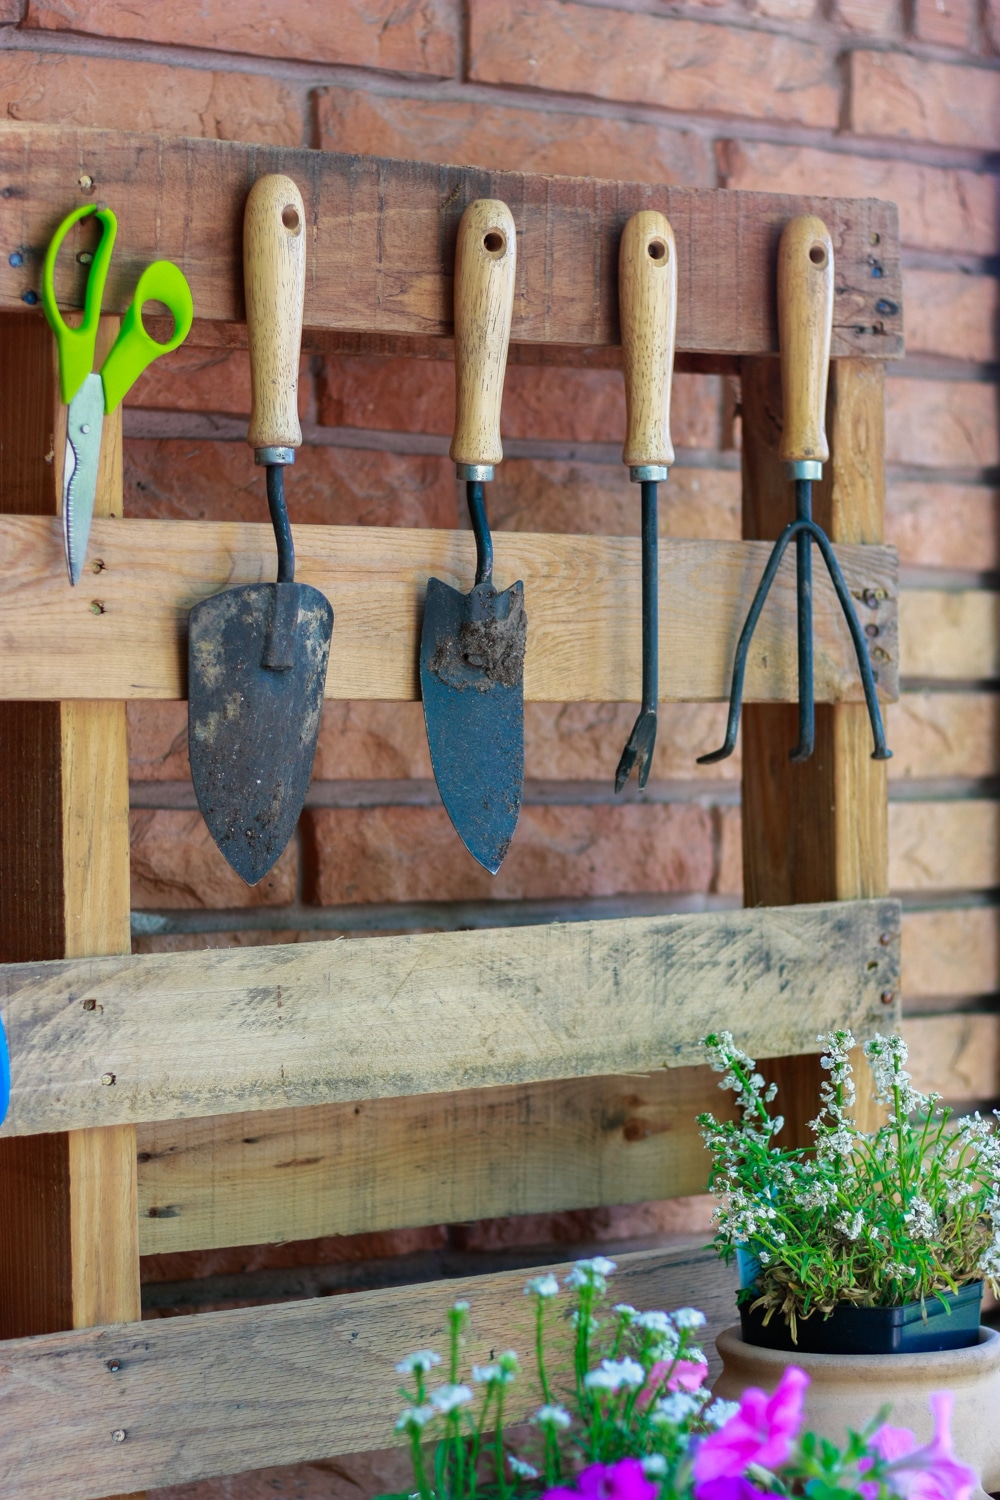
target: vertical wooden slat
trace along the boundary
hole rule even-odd
[[[74,702],[0,705],[0,962],[130,952],[127,740],[124,703]],[[0,1141],[0,1337],[9,1338],[140,1318],[135,1130],[132,1126]],[[57,401],[52,338],[41,316],[27,315],[5,320],[3,399],[0,403],[0,510],[36,514],[57,514],[65,415]],[[105,420],[95,515],[122,514],[122,444],[120,411]],[[90,561],[77,588],[81,612],[89,606],[97,576]],[[97,367],[118,331],[117,319],[104,319],[98,340]]]
[[[743,814],[744,904],[773,905],[879,896],[888,891],[887,765],[871,760],[871,734],[864,705],[817,705],[815,753],[805,764],[791,764],[787,755],[797,738],[797,709],[791,705],[747,705],[743,725]],[[834,542],[882,542],[884,503],[884,370],[874,362],[839,360],[831,365],[827,426],[832,456],[813,494],[815,518]],[[743,535],[747,538],[774,538],[794,513],[793,487],[777,454],[781,430],[781,386],[778,360],[768,358],[743,361]],[[821,1071],[816,1057],[771,1061],[763,1071],[778,1083],[786,1127],[781,1143],[806,1140],[805,1122],[816,1115]],[[859,1122],[866,1126],[875,1118],[864,1066],[857,1070]]]

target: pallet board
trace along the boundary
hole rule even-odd
[[[0,1008],[11,1051],[12,1099],[3,1134],[18,1135],[103,1125],[430,1093],[692,1065],[703,1061],[700,1039],[710,1030],[729,1027],[742,1047],[758,1056],[816,1051],[817,1033],[843,1023],[864,1037],[894,1014],[880,996],[898,994],[899,903],[883,900],[788,910],[771,909],[168,954],[0,966]]]
[[[75,590],[67,585],[59,520],[32,516],[0,516],[0,699],[181,698],[186,693],[186,621],[191,606],[224,588],[274,577],[274,536],[267,525],[143,520],[94,520],[85,575]],[[640,695],[641,596],[639,539],[516,533],[495,537],[497,584],[523,579],[529,624],[524,686],[526,698],[542,701],[616,701]],[[333,603],[336,619],[326,693],[333,698],[412,700],[418,696],[418,643],[423,596],[429,574],[467,591],[475,576],[472,533],[387,528],[296,526],[296,578],[324,590]],[[688,701],[728,697],[734,644],[770,549],[766,544],[661,540],[661,698]],[[863,625],[876,624],[880,690],[890,700],[896,696],[896,562],[892,548],[844,547],[837,551]],[[747,674],[747,698],[791,700],[797,694],[793,556],[789,551],[755,637]],[[852,643],[829,582],[816,566],[816,697],[821,701],[862,698]]]
[[[302,189],[309,232],[304,322],[310,327],[424,338],[451,334],[453,243],[464,207],[478,197],[501,198],[510,205],[519,233],[512,339],[517,343],[581,346],[617,344],[617,260],[620,232],[632,211],[656,207],[669,215],[676,237],[679,271],[677,349],[732,354],[777,352],[774,283],[777,243],[783,226],[794,214],[819,213],[832,233],[837,269],[832,354],[889,358],[902,355],[902,302],[897,209],[889,202],[717,191],[490,171],[296,149],[5,122],[0,129],[0,216],[5,244],[20,247],[25,266],[0,265],[0,307],[21,311],[26,287],[39,290],[41,259],[54,228],[69,210],[90,200],[107,202],[121,216],[121,231],[104,301],[107,312],[124,312],[143,266],[162,256],[178,263],[190,281],[198,318],[233,322],[243,319],[241,245],[244,202],[253,180],[269,172],[288,173]],[[84,274],[73,256],[93,238],[87,228],[68,237],[55,284],[61,305],[81,306]]]
[[[469,1363],[486,1363],[492,1352],[514,1347],[522,1354],[524,1374],[509,1392],[507,1412],[521,1420],[540,1403],[533,1371],[533,1304],[522,1292],[530,1270],[265,1306],[43,1336],[6,1343],[0,1363],[0,1488],[5,1500],[93,1500],[128,1490],[175,1485],[219,1474],[386,1447],[401,1441],[392,1429],[400,1404],[395,1362],[416,1348],[444,1348],[446,1310],[457,1297],[470,1301],[473,1322],[464,1353]],[[622,1256],[612,1285],[615,1297],[643,1309],[694,1305],[708,1317],[705,1346],[734,1318],[735,1273],[721,1265],[712,1249],[692,1244]],[[569,1266],[547,1267],[561,1276]]]

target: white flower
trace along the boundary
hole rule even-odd
[[[925,1199],[917,1197],[913,1199],[910,1209],[903,1217],[912,1237],[916,1240],[930,1240],[936,1235],[938,1228],[937,1219],[932,1207]]]
[[[724,1426],[740,1410],[739,1403],[725,1400],[720,1398],[712,1402],[702,1414],[702,1419],[710,1429],[716,1430]]]
[[[497,1361],[484,1366],[472,1366],[472,1377],[475,1382],[485,1384],[496,1383],[502,1385],[511,1384],[516,1377],[518,1361],[517,1352],[510,1350],[501,1355]]]
[[[682,1330],[691,1330],[702,1327],[706,1324],[706,1317],[700,1310],[690,1307],[686,1307],[675,1310],[672,1315],[672,1320],[676,1327]]]
[[[859,1209],[850,1220],[845,1215],[841,1215],[834,1223],[835,1230],[848,1240],[855,1243],[860,1237],[864,1228],[864,1213]]]
[[[508,1463],[511,1470],[514,1475],[522,1478],[531,1479],[538,1478],[540,1472],[529,1463],[519,1459],[515,1456],[509,1453],[508,1458]]]
[[[420,1406],[407,1408],[400,1414],[396,1424],[396,1431],[401,1432],[414,1429],[422,1429],[436,1414],[435,1408],[428,1404]]]
[[[473,1392],[469,1386],[462,1384],[445,1384],[429,1394],[429,1399],[432,1404],[439,1412],[446,1414],[460,1406],[469,1404],[473,1399]]]
[[[616,1391],[621,1387],[637,1388],[643,1384],[646,1377],[642,1366],[633,1359],[626,1357],[618,1361],[604,1359],[598,1368],[587,1373],[584,1378],[584,1385],[589,1388]]]
[[[423,1350],[410,1354],[395,1366],[397,1373],[406,1375],[418,1372],[425,1373],[435,1366],[441,1363],[441,1356],[430,1350]]]
[[[591,1259],[576,1262],[565,1281],[566,1286],[574,1288],[590,1286],[603,1290],[605,1278],[618,1268],[615,1262],[603,1256],[598,1256]]]
[[[525,1295],[533,1295],[543,1299],[551,1298],[557,1295],[559,1291],[559,1282],[554,1274],[548,1273],[531,1278],[524,1288]]]
[[[461,1312],[467,1312],[470,1307],[470,1303],[466,1300],[456,1300],[452,1305],[454,1311]]]
[[[656,1425],[679,1424],[700,1410],[703,1400],[688,1392],[678,1391],[668,1395],[656,1403],[651,1414],[651,1419]]]
[[[570,1414],[563,1406],[552,1404],[546,1404],[539,1408],[535,1413],[532,1419],[535,1423],[561,1429],[566,1429],[571,1425],[572,1419]]]
[[[647,1455],[642,1458],[642,1466],[643,1472],[647,1477],[654,1478],[662,1477],[667,1471],[667,1463],[665,1457],[661,1454],[655,1453]]]
[[[616,1314],[629,1325],[636,1321],[639,1317],[638,1311],[632,1305],[621,1303],[615,1305],[612,1310]]]
[[[634,1321],[637,1327],[665,1334],[673,1333],[673,1327],[670,1315],[665,1312],[656,1310],[650,1310],[637,1315]]]

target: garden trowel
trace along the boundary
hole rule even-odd
[[[499,418],[513,304],[516,251],[515,228],[509,207],[496,200],[479,200],[467,206],[459,226],[455,272],[456,423],[450,451],[460,480],[465,480],[477,557],[474,587],[467,595],[433,577],[428,582],[420,648],[420,674],[425,721],[434,773],[443,804],[468,851],[491,873],[496,873],[508,849],[518,819],[523,783],[523,667],[526,633],[522,582],[498,592],[492,582],[493,553],[482,488],[502,458]]]
[[[256,181],[247,200],[244,224],[244,275],[253,402],[248,437],[257,464],[265,467],[268,504],[278,550],[277,581],[234,588],[203,601],[191,611],[189,627],[189,744],[192,775],[199,806],[221,852],[247,884],[257,884],[279,858],[297,824],[310,779],[320,721],[333,623],[333,608],[315,587],[294,583],[294,551],[284,497],[283,473],[302,441],[296,406],[303,308],[306,234],[303,200],[295,184],[287,177],[271,174]]]

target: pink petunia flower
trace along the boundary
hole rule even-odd
[[[954,1457],[949,1423],[954,1399],[951,1392],[936,1392],[929,1398],[934,1421],[934,1432],[930,1443],[919,1447],[913,1433],[907,1429],[884,1426],[875,1433],[871,1445],[881,1457],[890,1463],[891,1484],[896,1492],[906,1500],[969,1500],[978,1481],[973,1471]],[[862,1494],[875,1495],[878,1487],[866,1482],[859,1487]]]
[[[695,1491],[696,1500],[782,1500],[781,1496],[772,1491],[762,1492],[744,1477],[721,1477],[696,1486]]]
[[[637,1409],[644,1412],[654,1399],[664,1391],[672,1393],[680,1390],[692,1393],[700,1389],[707,1377],[708,1371],[707,1362],[688,1360],[660,1360],[653,1363],[646,1381],[636,1400]]]
[[[658,1486],[644,1474],[641,1461],[635,1458],[625,1458],[612,1465],[592,1464],[578,1475],[576,1490],[561,1488],[548,1490],[540,1500],[591,1500],[656,1500]]]
[[[716,1432],[711,1434],[701,1443],[694,1457],[693,1471],[696,1482],[705,1482],[720,1478],[740,1478],[751,1463],[773,1470],[787,1460],[802,1422],[805,1390],[809,1383],[809,1376],[799,1367],[790,1364],[784,1371],[776,1391],[769,1397],[760,1389],[750,1388],[743,1393],[739,1410]],[[696,1489],[696,1496],[700,1499],[700,1490]]]

